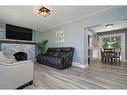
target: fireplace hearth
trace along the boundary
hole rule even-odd
[[[27,60],[27,53],[23,52],[18,52],[14,54],[15,59],[18,61]]]

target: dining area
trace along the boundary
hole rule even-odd
[[[121,60],[121,47],[120,49],[110,48],[105,48],[101,49],[101,63],[108,64],[119,64],[120,66]]]

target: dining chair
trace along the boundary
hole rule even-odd
[[[115,48],[104,48],[103,56],[104,54],[104,60],[105,64],[108,63],[113,63],[114,61],[114,56]]]
[[[105,53],[105,63],[109,63],[113,64],[114,63],[114,59],[115,53],[114,51],[108,51],[106,52]]]
[[[115,48],[104,48],[104,51],[115,51]]]
[[[105,59],[104,52],[101,48],[101,62],[103,63]]]
[[[117,53],[116,53],[115,57],[115,61],[117,61],[120,65],[121,61],[120,57],[121,55],[121,47]]]

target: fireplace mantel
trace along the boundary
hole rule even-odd
[[[35,44],[35,42],[34,41],[30,41],[18,40],[6,39],[0,39],[0,43],[9,43],[22,44]]]

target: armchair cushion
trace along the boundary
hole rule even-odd
[[[7,64],[16,62],[15,58],[12,56],[8,54],[9,55],[4,55],[1,51],[0,54],[0,63],[6,63]]]

